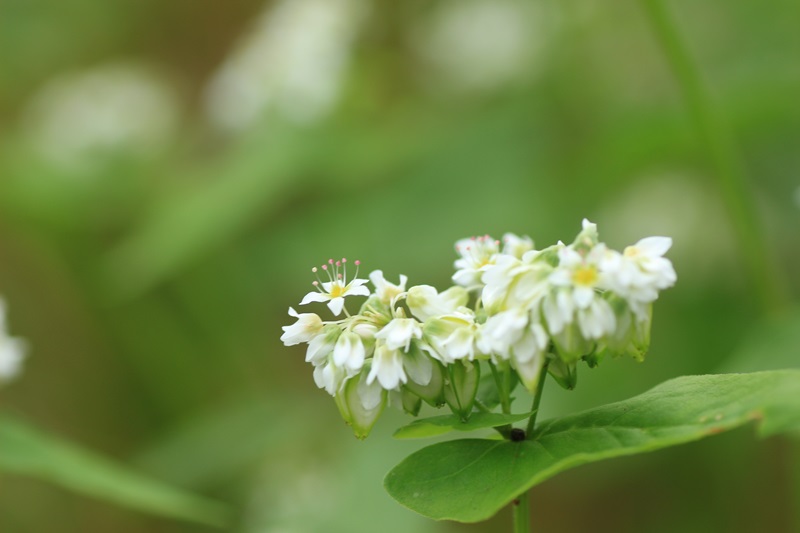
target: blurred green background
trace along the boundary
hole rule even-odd
[[[12,334],[26,338],[31,350],[21,379],[0,390],[0,409],[172,485],[230,503],[237,533],[509,531],[506,512],[484,525],[429,522],[394,503],[381,489],[383,474],[422,443],[393,441],[389,435],[406,417],[387,411],[365,443],[352,438],[329,396],[315,387],[301,348],[284,348],[278,339],[287,313],[311,287],[310,267],[332,257],[359,258],[365,268],[445,288],[452,272],[454,240],[473,234],[528,233],[540,246],[574,238],[584,216],[599,224],[602,239],[617,249],[648,235],[671,235],[678,282],[657,304],[648,361],[608,361],[593,371],[582,367],[578,390],[567,393],[550,385],[543,402],[545,418],[625,398],[678,375],[797,365],[797,312],[768,323],[707,152],[640,1],[524,0],[277,0],[188,1],[4,0],[0,5],[0,292],[8,303]],[[790,532],[800,497],[797,445],[783,439],[756,440],[749,429],[675,449],[587,466],[554,478],[531,491],[535,531],[681,532]],[[797,297],[800,281],[800,4],[795,1],[674,0],[668,5],[733,140],[784,304]],[[0,473],[0,532],[200,532],[214,529],[158,518],[74,494],[40,480]]]

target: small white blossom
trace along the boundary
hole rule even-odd
[[[326,282],[316,281],[312,283],[318,290],[309,292],[299,304],[303,305],[313,302],[327,302],[328,307],[336,316],[340,315],[344,307],[344,298],[348,296],[369,296],[369,289],[363,286],[368,280],[354,278],[348,284],[346,272],[346,258],[335,262],[331,258],[327,264],[321,266],[322,270],[328,274],[330,280]],[[360,265],[360,261],[355,261],[356,266]],[[317,274],[316,267],[311,270]]]
[[[5,302],[0,298],[0,384],[12,380],[20,373],[23,360],[26,356],[25,344],[22,340],[8,336],[6,329]]]
[[[609,258],[602,267],[610,273],[609,280],[611,290],[627,300],[640,320],[644,319],[646,304],[657,299],[659,291],[672,286],[676,280],[676,275],[671,262],[662,256],[668,251],[672,244],[672,239],[665,237],[650,237],[639,240],[635,245],[626,247],[623,253]]]
[[[341,328],[337,325],[333,324],[324,327],[321,332],[309,341],[305,361],[311,363],[315,366],[322,364],[333,351],[336,344],[341,333]]]
[[[297,322],[292,325],[282,327],[284,334],[279,338],[286,346],[290,346],[308,342],[320,333],[323,327],[323,323],[319,316],[313,313],[306,313],[298,314],[291,306],[289,309],[289,315],[298,318]]]
[[[314,368],[313,376],[316,384],[319,388],[325,389],[331,396],[335,396],[340,390],[347,376],[346,370],[336,365],[331,360]]]
[[[499,241],[492,239],[489,235],[462,239],[457,242],[455,247],[461,258],[455,261],[454,265],[457,270],[452,278],[455,283],[468,289],[480,288],[482,284],[481,277],[488,266],[494,263],[495,257],[499,251]]]
[[[460,307],[466,305],[468,298],[468,294],[464,288],[460,287],[453,287],[439,294],[434,287],[427,285],[420,285],[409,288],[406,298],[406,304],[413,315],[421,321],[425,321],[432,317],[439,316],[451,313]]]
[[[422,335],[422,329],[420,324],[417,320],[410,318],[395,318],[375,335],[376,339],[380,339],[384,340],[389,349],[398,350],[402,348],[404,352],[408,352],[412,339],[421,339]]]
[[[598,291],[608,287],[607,276],[600,268],[600,264],[611,252],[601,243],[595,246],[587,253],[581,254],[572,247],[566,247],[559,250],[559,265],[548,278],[554,289],[544,298],[543,309],[551,334],[556,335],[562,332],[565,326],[572,323],[577,313],[581,334],[587,339],[597,339],[613,331],[616,323],[613,311],[608,303],[600,295]],[[584,233],[593,229],[591,224],[584,220]]]
[[[387,281],[386,281],[381,270],[376,270],[369,274],[370,280],[375,288],[375,293],[382,302],[388,304],[397,296],[406,291],[407,276],[403,275],[400,275],[400,285],[395,285]]]
[[[376,378],[382,387],[387,390],[393,390],[398,388],[401,383],[406,383],[408,379],[403,367],[403,354],[398,350],[392,349],[382,342],[377,344],[369,373],[367,377],[367,384],[371,384]]]
[[[526,252],[533,250],[534,243],[530,237],[526,236],[521,237],[511,233],[505,233],[502,239],[503,245],[503,254],[512,256],[520,260]]]
[[[354,373],[359,371],[365,362],[366,352],[361,336],[356,333],[349,331],[345,331],[339,337],[334,347],[333,352],[332,359],[335,364],[346,368],[349,373]]]

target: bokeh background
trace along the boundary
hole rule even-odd
[[[670,235],[679,283],[656,304],[651,353],[643,364],[617,359],[582,373],[573,393],[548,385],[544,418],[628,397],[676,375],[797,365],[797,313],[785,312],[800,287],[800,6],[796,1],[673,0],[667,4],[736,150],[780,301],[767,310],[749,270],[714,168],[641,1],[551,0],[225,0],[117,0],[4,0],[0,5],[0,292],[7,301],[12,334],[26,338],[31,350],[22,377],[0,391],[0,408],[45,430],[163,481],[231,504],[237,533],[509,531],[507,512],[484,525],[434,523],[398,506],[381,489],[383,474],[422,443],[392,441],[390,434],[406,417],[387,411],[365,443],[354,439],[328,396],[316,388],[301,349],[284,348],[278,340],[287,312],[310,288],[310,267],[332,257],[360,258],[365,268],[445,288],[451,274],[455,239],[474,234],[528,233],[540,246],[574,238],[584,216],[599,224],[602,239],[618,249],[648,235]],[[798,449],[787,439],[756,440],[749,427],[714,439],[642,456],[608,461],[564,473],[532,490],[532,512],[537,531],[679,532],[791,532],[800,499]],[[157,517],[75,494],[43,480],[9,473],[0,477],[0,532],[196,533],[214,529]]]

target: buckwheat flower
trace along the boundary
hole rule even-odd
[[[398,388],[401,383],[406,383],[408,379],[403,367],[403,354],[398,350],[390,348],[384,342],[379,342],[376,346],[375,353],[372,360],[370,371],[367,377],[367,383],[371,384],[376,378],[382,387],[387,390],[393,390]]]
[[[537,255],[528,251],[521,260],[509,255],[499,255],[494,264],[490,266],[484,271],[482,279],[485,284],[481,296],[485,308],[491,313],[517,307],[527,309],[533,307],[546,293],[550,288],[548,277],[553,269],[547,262],[537,260]]]
[[[393,299],[402,293],[406,291],[407,276],[403,275],[400,275],[400,285],[395,285],[387,281],[386,281],[381,270],[376,270],[369,274],[370,280],[375,288],[375,293],[382,302],[389,305]]]
[[[342,260],[334,262],[333,259],[329,259],[328,264],[324,264],[320,267],[329,276],[329,281],[323,283],[319,278],[311,284],[318,290],[309,292],[299,304],[303,305],[313,302],[326,302],[330,310],[337,316],[341,314],[344,308],[344,298],[348,296],[369,296],[370,292],[368,288],[363,286],[368,280],[354,278],[348,284],[346,266],[347,261],[344,257]],[[312,270],[316,275],[319,271],[315,266]],[[360,261],[355,261],[356,267],[360,265]]]
[[[559,252],[559,265],[548,278],[555,289],[544,298],[543,309],[551,334],[556,335],[562,332],[566,325],[572,323],[576,314],[581,333],[586,339],[598,339],[604,335],[613,331],[615,327],[615,319],[613,311],[607,302],[598,293],[608,286],[607,277],[600,267],[600,262],[606,258],[610,252],[601,242],[582,255],[572,247],[562,248]]]
[[[323,327],[320,333],[318,334],[309,341],[305,359],[305,361],[317,366],[323,363],[333,351],[342,332],[341,327],[336,324],[330,324]]]
[[[492,239],[489,235],[462,239],[457,242],[455,247],[461,258],[455,261],[454,265],[457,270],[452,278],[455,283],[468,289],[478,288],[482,286],[481,277],[484,270],[494,262],[495,257],[499,251],[499,241]]]
[[[347,377],[347,373],[345,369],[337,365],[330,360],[325,360],[327,361],[314,368],[313,377],[318,388],[325,389],[331,396],[335,396],[341,389],[344,382]]]
[[[434,358],[446,364],[451,364],[460,359],[472,360],[486,353],[480,349],[482,335],[480,326],[475,319],[475,313],[464,306],[451,313],[433,318],[426,322],[424,329],[424,335],[425,343],[422,348]]]
[[[349,372],[354,373],[359,371],[362,367],[364,363],[366,355],[366,350],[360,335],[351,331],[345,331],[339,337],[334,347],[332,357],[333,363],[338,366],[345,367]]]
[[[284,332],[280,339],[286,346],[290,346],[308,342],[319,334],[323,327],[323,323],[319,316],[313,313],[306,313],[298,314],[291,306],[289,309],[289,315],[298,318],[297,322],[293,325],[281,327]]]
[[[466,305],[469,295],[465,289],[461,287],[452,287],[439,294],[434,287],[427,285],[420,285],[409,288],[406,297],[406,304],[413,315],[418,319],[423,322],[433,317],[448,314],[453,312],[460,307]]]
[[[408,352],[412,339],[422,339],[422,330],[420,322],[412,318],[402,318],[395,318],[387,325],[375,334],[376,339],[380,339],[384,340],[389,349],[396,350],[402,349],[404,352]]]
[[[667,237],[649,237],[639,241],[634,245],[626,247],[623,253],[606,261],[604,267],[610,274],[611,290],[628,301],[632,309],[640,320],[644,320],[646,312],[646,304],[652,302],[658,298],[658,291],[673,286],[676,280],[676,275],[671,262],[662,256],[668,251],[672,244],[672,240]]]
[[[522,382],[529,390],[534,391],[538,383],[538,378],[546,357],[546,350],[549,344],[549,337],[540,320],[537,313],[521,309],[511,309],[490,317],[484,325],[482,343],[481,348],[504,360],[509,360],[518,373]]]
[[[512,233],[505,233],[502,239],[503,245],[503,254],[512,256],[520,260],[525,253],[533,249],[534,244],[531,238],[527,236],[520,237]]]
[[[0,299],[0,384],[10,381],[18,375],[21,370],[22,362],[26,355],[25,345],[22,340],[8,336],[6,329],[5,308],[4,300]]]

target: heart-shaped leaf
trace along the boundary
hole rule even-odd
[[[441,435],[454,431],[460,431],[465,432],[510,424],[530,417],[532,413],[515,414],[489,413],[476,412],[471,414],[470,418],[465,423],[456,415],[444,415],[420,419],[400,428],[394,433],[394,437],[400,439],[410,439],[423,438]]]
[[[431,518],[473,522],[486,520],[525,490],[561,472],[579,465],[608,458],[641,453],[696,440],[757,421],[761,436],[800,429],[800,370],[785,370],[747,374],[731,374],[683,377],[668,381],[643,394],[630,399],[543,423],[531,440],[516,442],[505,440],[465,439],[434,444],[414,453],[389,472],[384,483],[389,494],[406,507]]]

